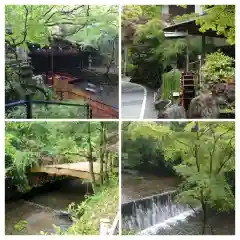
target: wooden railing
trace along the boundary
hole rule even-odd
[[[92,117],[95,118],[111,118],[116,119],[119,117],[119,113],[118,109],[115,108],[106,104],[101,101],[97,100],[96,97],[90,95],[90,94],[83,90],[76,88],[73,83],[72,84],[73,78],[68,74],[62,74],[60,75],[56,74],[55,76],[54,74],[53,85],[53,90],[64,100],[71,99],[75,100],[77,99],[81,99],[88,103],[92,110]],[[64,79],[63,81],[61,78],[62,76]]]

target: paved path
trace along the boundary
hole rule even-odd
[[[154,110],[153,99],[153,91],[141,85],[129,82],[131,78],[123,77],[121,83],[122,90],[121,103],[121,107],[122,119],[156,119],[157,117],[157,113],[155,109]]]

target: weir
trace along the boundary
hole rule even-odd
[[[122,205],[122,225],[123,229],[135,231],[141,235],[154,235],[158,233],[159,229],[164,228],[170,227],[180,221],[186,220],[187,218],[195,213],[194,210],[187,206],[176,203],[174,200],[176,193],[175,191],[170,191],[161,194],[155,195],[130,202]]]

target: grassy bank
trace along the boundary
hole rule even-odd
[[[119,196],[118,179],[113,179],[105,186],[99,189],[97,193],[93,196],[92,196],[84,202],[79,205],[75,209],[75,213],[80,213],[84,210],[84,214],[78,219],[76,221],[68,230],[65,234],[68,235],[99,235],[100,219],[104,218],[108,218],[112,223],[116,215],[118,210],[119,200]]]

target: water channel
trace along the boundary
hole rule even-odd
[[[33,194],[33,196],[26,195],[17,200],[6,201],[5,206],[5,235],[39,235],[41,230],[42,231],[49,234],[55,233],[55,229],[52,224],[59,226],[64,230],[71,226],[73,220],[68,215],[62,214],[61,210],[62,211],[66,212],[69,204],[73,202],[77,204],[84,200],[84,196],[87,191],[91,191],[89,186],[85,183],[78,179],[69,179],[71,180],[61,181],[57,184],[53,184],[43,191],[37,194]],[[26,224],[23,230],[16,229],[16,225],[21,221],[26,221]]]
[[[129,174],[122,173],[122,224],[123,232],[129,232],[138,235],[197,235],[202,234],[202,215],[199,208],[192,209],[190,206],[179,204],[174,201],[174,193],[179,181],[176,177],[159,177],[148,175],[143,175],[139,173]],[[208,221],[209,225],[206,229],[206,234],[213,235],[235,235],[235,213],[217,213],[212,211],[210,212]]]

